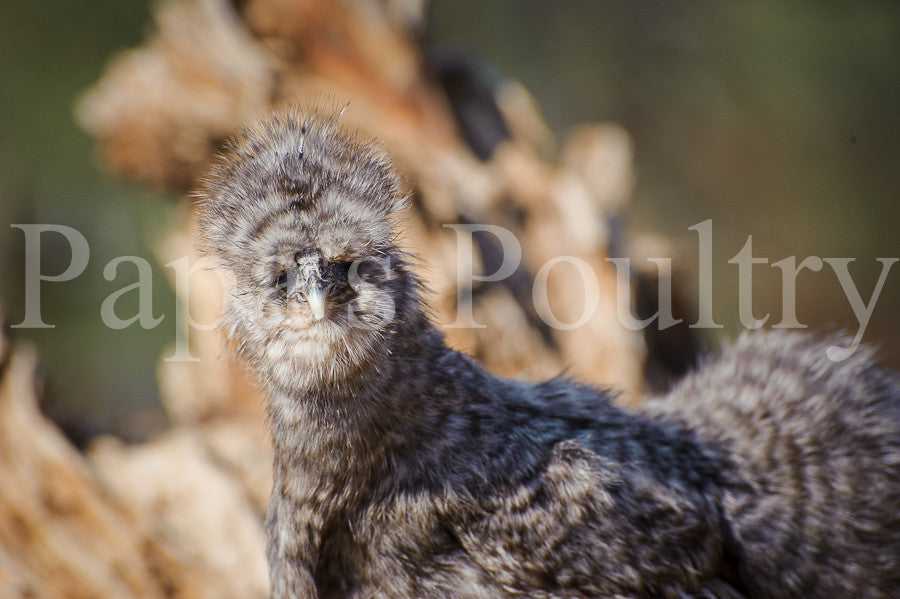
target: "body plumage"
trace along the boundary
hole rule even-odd
[[[275,457],[275,481],[265,525],[273,597],[457,597],[886,597],[900,587],[900,388],[897,375],[874,364],[866,349],[838,364],[825,358],[826,344],[806,335],[749,334],[663,397],[648,398],[637,412],[615,406],[606,392],[563,378],[533,384],[496,377],[447,345],[422,308],[419,284],[394,235],[391,215],[403,205],[401,186],[385,152],[342,131],[333,117],[293,112],[265,120],[234,139],[210,169],[201,193],[200,224],[208,251],[235,275],[225,314],[225,328],[268,393],[267,408]]]

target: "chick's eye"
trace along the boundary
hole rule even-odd
[[[281,291],[285,290],[287,286],[287,276],[286,272],[282,271],[276,275],[273,281],[273,287],[278,290]]]
[[[331,264],[332,277],[338,281],[346,281],[348,276],[349,271],[353,261],[336,261]]]

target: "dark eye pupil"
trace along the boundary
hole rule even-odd
[[[331,267],[333,278],[340,280],[346,280],[350,267],[352,263],[348,261],[339,261],[333,263]]]
[[[282,290],[286,288],[287,284],[287,276],[286,272],[280,272],[276,277],[274,281],[274,287],[277,289]]]

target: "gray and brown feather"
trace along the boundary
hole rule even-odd
[[[449,347],[424,314],[417,279],[395,242],[390,215],[404,203],[400,184],[385,152],[342,131],[332,116],[294,112],[267,119],[235,138],[209,170],[200,194],[200,225],[208,252],[235,275],[225,314],[226,330],[265,387],[275,461],[275,479],[266,524],[272,592],[274,598],[699,597],[890,597],[900,590],[900,386],[897,375],[876,365],[865,348],[841,363],[828,361],[824,343],[806,335],[747,334],[664,397],[648,398],[637,413],[614,406],[606,392],[562,378],[534,384],[496,377]]]

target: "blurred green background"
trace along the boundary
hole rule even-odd
[[[437,0],[431,4],[428,43],[460,41],[506,76],[521,80],[537,99],[552,129],[562,138],[569,127],[585,121],[619,121],[632,133],[636,146],[637,183],[633,205],[626,216],[630,234],[656,233],[673,240],[675,266],[686,273],[678,283],[689,296],[696,293],[696,235],[687,228],[710,217],[714,225],[714,311],[727,336],[738,332],[737,268],[727,262],[752,234],[754,254],[774,262],[788,256],[853,257],[852,273],[864,299],[868,300],[881,267],[875,258],[900,256],[900,4],[890,1],[860,3],[765,1],[760,2],[463,0]],[[77,228],[89,241],[92,254],[88,270],[75,281],[43,285],[42,317],[55,329],[16,331],[39,344],[48,383],[48,410],[78,437],[110,429],[134,438],[162,425],[153,371],[164,344],[174,336],[174,301],[160,266],[154,271],[154,314],[166,317],[155,329],[108,330],[100,320],[99,307],[104,297],[135,279],[127,265],[111,283],[102,278],[103,265],[117,255],[138,255],[154,262],[150,248],[174,210],[174,201],[108,178],[97,169],[90,142],[72,122],[72,106],[80,91],[95,81],[114,51],[139,44],[150,22],[146,0],[30,3],[6,0],[0,7],[0,236],[0,295],[10,322],[20,322],[25,308],[22,281],[24,235],[7,223],[59,223]],[[814,327],[857,329],[854,315],[833,273],[827,269],[802,273],[798,281],[798,320]],[[891,272],[868,327],[865,340],[881,345],[883,360],[900,368],[900,265]],[[781,318],[781,272],[765,265],[754,267],[755,314],[771,313],[770,325]],[[45,235],[42,271],[57,274],[68,264],[69,255],[59,236]],[[135,310],[121,302],[121,315]]]
[[[167,316],[157,328],[146,331],[137,326],[118,331],[105,328],[99,316],[103,298],[137,279],[133,266],[121,265],[118,279],[108,283],[103,276],[103,265],[120,255],[138,255],[155,263],[150,247],[175,204],[108,178],[99,170],[89,138],[76,127],[71,113],[78,94],[97,79],[114,51],[139,44],[149,23],[149,4],[145,1],[95,0],[87,3],[71,2],[30,3],[20,0],[0,2],[0,220],[4,221],[0,231],[0,294],[8,320],[16,325],[24,316],[24,233],[8,223],[51,223],[72,226],[87,238],[92,252],[87,270],[74,281],[42,285],[42,319],[54,329],[15,329],[13,334],[34,340],[39,347],[46,384],[46,409],[80,440],[101,431],[114,430],[130,438],[162,426],[154,369],[166,340],[174,337],[174,301],[162,268],[154,269],[154,314]],[[61,273],[70,261],[69,247],[59,234],[43,234],[42,273]],[[119,308],[123,317],[136,312],[136,294],[125,294]]]

